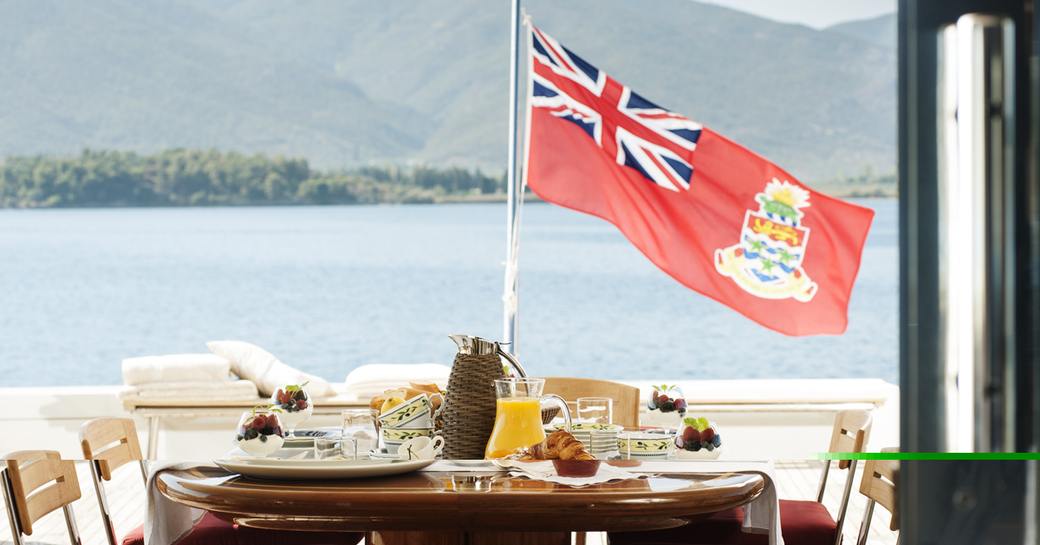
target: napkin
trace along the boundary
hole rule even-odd
[[[765,481],[765,488],[757,498],[744,506],[744,519],[742,525],[743,531],[750,533],[767,533],[769,537],[769,545],[784,545],[780,524],[779,502],[776,488],[773,482],[774,467],[771,461],[744,461],[740,462],[722,461],[695,461],[663,460],[661,461],[643,461],[641,465],[626,469],[643,474],[649,473],[670,474],[714,473],[756,473],[762,476]]]
[[[496,460],[495,464],[508,470],[511,475],[527,477],[531,479],[556,483],[574,487],[580,487],[609,482],[640,478],[641,475],[602,463],[594,476],[588,477],[562,477],[558,475],[552,462],[548,461],[520,462],[511,460]]]
[[[183,463],[159,461],[150,461],[148,465],[147,494],[147,510],[144,525],[144,536],[146,545],[169,545],[174,543],[185,534],[189,532],[193,527],[205,514],[204,510],[189,507],[171,500],[161,494],[155,484],[155,478],[158,472],[169,469],[188,469],[198,466],[198,462]]]

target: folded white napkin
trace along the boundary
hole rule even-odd
[[[148,463],[147,498],[147,510],[144,525],[144,537],[146,545],[171,545],[191,530],[194,525],[205,515],[205,511],[172,501],[161,494],[155,485],[155,477],[158,472],[167,469],[189,469],[198,465],[198,462],[179,463],[173,462],[152,461]]]
[[[774,482],[774,464],[770,461],[695,461],[664,460],[660,461],[645,461],[639,466],[625,469],[644,474],[666,473],[677,474],[712,473],[746,473],[751,472],[760,474],[765,479],[765,489],[756,499],[744,506],[743,531],[751,533],[769,533],[769,545],[784,545],[780,522],[779,501]]]
[[[532,479],[556,483],[574,487],[580,487],[609,482],[641,478],[640,474],[611,466],[605,463],[601,463],[596,474],[590,477],[562,477],[558,475],[552,461],[519,462],[510,460],[495,460],[495,464],[508,470],[511,475],[528,477]]]
[[[229,380],[230,363],[226,358],[210,353],[203,354],[180,354],[134,357],[122,360],[122,372],[124,383],[133,386],[149,383],[168,382],[187,382],[224,381]]]
[[[120,399],[169,399],[200,400],[215,399],[232,401],[245,400],[257,400],[259,396],[256,385],[252,382],[247,380],[225,381],[193,382],[168,382],[148,383],[135,386],[127,386],[119,393]]]
[[[450,374],[450,367],[444,365],[432,363],[422,363],[418,364],[367,364],[356,368],[347,375],[345,382],[345,392],[363,400],[382,394],[385,390],[405,386],[410,382],[433,382],[443,389],[446,385]]]

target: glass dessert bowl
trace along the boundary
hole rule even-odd
[[[289,436],[292,436],[295,429],[313,414],[313,406],[308,395],[304,389],[305,383],[301,385],[287,385],[279,389],[272,395],[271,400],[272,405],[281,411],[280,420],[289,432]]]
[[[249,455],[260,457],[266,457],[281,449],[284,443],[284,431],[278,414],[269,409],[263,408],[243,413],[238,425],[236,439],[238,447]]]

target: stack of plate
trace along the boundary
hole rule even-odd
[[[572,425],[571,432],[575,438],[582,442],[590,453],[597,458],[606,458],[606,455],[618,451],[618,435],[623,430],[623,426],[612,424],[602,424],[576,423]],[[546,429],[547,433],[558,430],[563,428],[564,424],[556,424]]]

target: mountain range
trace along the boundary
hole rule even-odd
[[[0,98],[7,106],[0,114],[0,156],[76,153],[85,148],[151,152],[168,148],[211,148],[304,157],[322,169],[365,164],[420,164],[473,166],[499,173],[505,166],[509,45],[509,2],[480,0],[304,0],[290,3],[274,0],[94,0],[90,2],[0,1]],[[655,102],[693,118],[769,158],[808,183],[839,180],[868,173],[887,174],[895,171],[896,69],[894,15],[822,29],[777,22],[730,9],[688,0],[625,1],[621,0],[526,0],[523,5],[535,24],[593,64]]]

